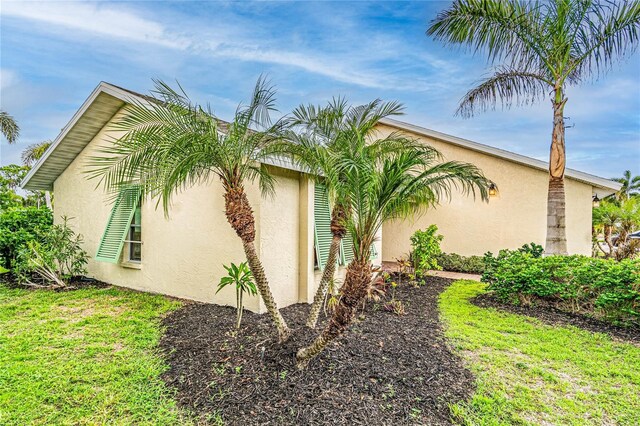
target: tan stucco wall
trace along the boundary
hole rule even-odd
[[[229,287],[215,295],[217,284],[222,276],[226,274],[222,264],[239,263],[245,260],[241,242],[227,222],[224,213],[223,188],[217,180],[188,189],[175,196],[169,218],[165,218],[161,207],[157,211],[155,201],[147,200],[142,203],[142,263],[138,269],[97,261],[94,258],[112,207],[103,191],[96,188],[97,181],[88,181],[85,171],[88,158],[96,154],[97,147],[108,143],[107,132],[103,129],[58,178],[54,184],[56,199],[54,213],[57,221],[63,215],[75,218],[70,224],[85,237],[84,247],[91,257],[87,274],[103,281],[125,287],[218,304],[235,305],[235,291]],[[317,285],[313,263],[313,197],[307,196],[308,182],[300,173],[273,167],[272,172],[278,181],[274,198],[262,198],[257,185],[247,184],[245,188],[254,211],[256,222],[256,247],[261,257],[277,303],[281,307],[294,303],[311,301]],[[258,297],[245,297],[245,307],[254,311],[265,311]],[[301,247],[302,242],[310,246]]]
[[[495,182],[500,190],[497,197],[491,197],[489,204],[454,192],[451,202],[444,199],[440,206],[412,219],[385,223],[383,227],[383,259],[389,262],[410,252],[410,237],[416,229],[423,229],[435,223],[444,237],[442,244],[443,251],[457,253],[463,255],[482,254],[488,251],[496,252],[504,248],[516,248],[525,243],[534,242],[544,246],[546,231],[546,206],[548,177],[546,172],[423,136],[411,135],[436,148],[444,155],[444,159],[470,162],[481,168],[487,176]],[[566,178],[567,222],[568,249],[570,253],[590,255],[591,210],[592,186]],[[382,125],[379,129],[381,135],[387,134],[393,129]]]

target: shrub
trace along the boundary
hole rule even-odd
[[[464,256],[454,253],[442,253],[435,257],[438,264],[443,270],[455,272],[469,273],[482,274],[484,271],[484,258],[481,256],[471,255],[473,256]]]
[[[88,256],[81,246],[83,239],[81,235],[74,232],[68,225],[68,218],[64,217],[62,224],[52,226],[42,242],[34,240],[27,242],[27,246],[21,249],[14,264],[14,273],[17,277],[19,282],[32,285],[58,288],[67,286],[71,278],[86,273],[86,267]],[[33,282],[36,277],[40,283]]]
[[[584,256],[559,256],[537,257],[528,252],[503,250],[494,258],[489,252],[485,257],[485,271],[482,278],[496,294],[502,300],[524,304],[528,304],[537,299],[549,301],[559,308],[573,312],[585,312],[615,322],[640,325],[640,260],[626,260],[619,262],[603,259],[595,259]]]
[[[437,262],[437,257],[441,252],[440,243],[444,236],[436,234],[438,229],[436,225],[431,225],[425,230],[417,230],[411,238],[412,252],[410,256],[417,274],[423,274],[432,269],[436,270],[441,269]]]
[[[236,329],[240,329],[243,311],[243,294],[257,295],[257,289],[253,280],[253,276],[246,262],[243,262],[238,265],[233,264],[232,262],[230,266],[222,265],[227,271],[228,275],[221,278],[216,294],[226,286],[231,285],[235,287],[236,295],[236,306],[237,310],[236,325]]]
[[[51,211],[46,208],[39,208],[29,207],[27,208],[15,208],[0,213],[0,266],[11,269],[14,265],[19,252],[27,247],[27,243],[31,241],[37,241],[42,242],[54,223]]]

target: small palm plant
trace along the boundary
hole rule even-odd
[[[306,324],[310,328],[314,328],[326,298],[329,285],[334,276],[341,242],[347,233],[346,225],[351,213],[351,205],[348,200],[342,197],[347,193],[338,189],[346,181],[343,170],[337,163],[350,154],[354,148],[361,149],[374,158],[380,158],[388,153],[409,149],[414,145],[412,141],[395,132],[383,138],[376,138],[376,128],[382,119],[392,116],[401,115],[404,107],[396,102],[384,102],[377,100],[364,105],[350,106],[344,98],[336,98],[325,106],[301,105],[293,111],[285,141],[279,150],[307,172],[311,177],[325,186],[333,203],[331,214],[331,227],[332,239],[327,259],[318,288],[315,295]]]
[[[231,285],[235,286],[237,314],[236,329],[239,330],[241,323],[243,312],[243,295],[246,293],[250,295],[257,295],[257,289],[253,280],[253,276],[246,262],[243,262],[238,265],[231,263],[230,266],[222,265],[227,270],[228,274],[227,276],[221,278],[216,294],[227,286]]]
[[[352,236],[354,257],[347,268],[347,272],[338,302],[325,328],[311,345],[296,352],[298,368],[304,368],[311,358],[316,356],[333,340],[345,332],[359,307],[367,296],[373,270],[370,258],[370,248],[385,221],[407,217],[436,204],[442,199],[450,197],[454,188],[465,194],[479,194],[484,201],[488,200],[488,190],[491,183],[475,165],[453,161],[439,162],[441,157],[438,151],[429,146],[416,144],[411,149],[388,153],[382,157],[374,156],[361,145],[354,143],[353,148],[349,154],[342,157],[336,164],[344,178],[344,184],[339,186],[342,198],[348,200],[352,214],[347,222],[347,226]]]
[[[217,179],[221,182],[224,193],[226,218],[242,242],[245,254],[259,293],[276,327],[281,341],[287,340],[291,333],[277,306],[255,246],[255,219],[244,185],[258,180],[262,194],[273,194],[275,181],[263,163],[273,155],[273,147],[280,143],[283,125],[283,121],[272,122],[269,114],[275,110],[275,90],[261,77],[256,85],[249,103],[238,107],[232,121],[227,124],[215,117],[210,108],[194,104],[180,87],[178,92],[162,81],[156,81],[153,96],[140,100],[133,100],[125,107],[124,114],[113,123],[112,130],[123,132],[122,136],[100,150],[99,155],[90,159],[89,177],[96,178],[110,192],[116,193],[133,185],[139,185],[144,195],[160,200],[168,216],[173,196],[187,188]]]

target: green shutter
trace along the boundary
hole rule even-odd
[[[121,191],[113,207],[96,255],[96,260],[111,263],[118,263],[122,249],[134,215],[140,200],[141,193],[139,188],[135,187]]]
[[[316,183],[314,195],[314,242],[316,257],[319,269],[323,270],[326,264],[328,258],[332,240],[331,225],[331,214],[327,190],[324,184]]]
[[[350,232],[347,232],[343,238],[341,242],[341,265],[348,265],[354,257],[353,244],[353,240]]]
[[[348,265],[354,257],[353,244],[353,240],[351,234],[348,232],[342,240],[341,244],[341,265]],[[370,259],[375,259],[377,256],[377,251],[374,243],[370,248]]]

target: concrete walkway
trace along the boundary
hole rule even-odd
[[[477,274],[462,273],[456,272],[443,271],[429,270],[428,275],[450,279],[461,280],[463,279],[466,280],[480,281],[481,275]],[[381,269],[390,273],[399,271],[399,268],[397,262],[390,262],[384,261]]]

